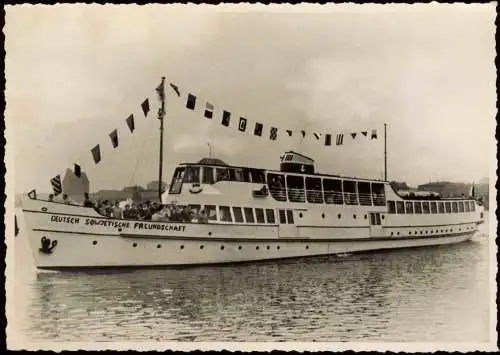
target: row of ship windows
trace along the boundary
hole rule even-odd
[[[456,231],[456,229],[450,228],[449,229],[445,228],[446,229],[427,230],[423,231],[423,230],[418,231],[414,231],[413,234],[412,233],[412,231],[409,231],[407,235],[414,235],[431,234],[446,233],[451,232],[449,233]],[[472,226],[467,226],[463,228],[463,230],[472,230],[475,228]],[[400,233],[401,232],[391,232],[391,236],[398,235],[399,237]],[[458,232],[462,231],[462,228],[458,228]]]
[[[256,223],[265,224],[276,224],[275,209],[266,209],[260,208],[220,206],[210,205],[205,205],[205,209],[208,219],[214,221],[242,223],[252,224]],[[294,224],[293,210],[278,209],[279,224]],[[192,205],[192,207],[199,209],[198,205]]]
[[[438,201],[434,202],[422,201],[387,201],[388,207],[388,212],[391,214],[425,214],[450,213],[471,212],[475,212],[475,201]]]

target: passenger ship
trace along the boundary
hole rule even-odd
[[[347,253],[398,248],[431,246],[461,242],[469,239],[477,232],[479,224],[484,222],[484,209],[474,198],[446,199],[431,195],[424,198],[399,195],[387,181],[343,177],[316,173],[313,159],[291,150],[281,156],[280,169],[275,171],[255,168],[231,166],[216,158],[205,158],[196,163],[182,164],[175,169],[170,186],[163,202],[207,211],[207,223],[191,222],[172,222],[114,219],[100,214],[93,208],[51,202],[29,197],[23,198],[23,210],[35,264],[40,269],[99,268],[208,264],[241,262]],[[159,114],[163,128],[163,113],[161,109]],[[160,159],[160,182],[162,168]]]

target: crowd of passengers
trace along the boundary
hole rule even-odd
[[[61,200],[56,200],[53,194],[49,195],[49,201],[94,208],[101,215],[118,219],[127,219],[151,221],[189,222],[200,223],[208,223],[208,217],[204,209],[199,209],[188,206],[172,205],[174,204],[165,205],[155,202],[146,201],[141,203],[134,203],[126,204],[123,209],[120,205],[121,201],[99,200],[94,203],[90,198],[88,193],[85,193],[83,203],[78,203],[72,200],[67,194],[63,194]]]

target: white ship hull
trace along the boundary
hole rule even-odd
[[[467,219],[462,223],[454,223],[449,226],[428,226],[410,227],[414,235],[388,227],[381,233],[379,229],[376,236],[370,234],[370,226],[318,228],[298,225],[298,233],[280,235],[280,226],[236,225],[155,222],[115,220],[101,217],[92,209],[33,200],[27,200],[23,210],[36,267],[42,269],[100,268],[214,264],[243,262],[302,257],[337,254],[388,249],[430,246],[462,242],[471,238],[477,230],[477,223]],[[43,249],[43,238],[49,241],[49,248]]]

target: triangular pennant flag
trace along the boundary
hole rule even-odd
[[[143,113],[144,113],[144,116],[148,116],[147,115],[150,110],[149,101],[149,99],[145,99],[141,105]]]
[[[371,133],[371,139],[377,139],[377,130],[375,129],[373,129]]]
[[[292,132],[293,134],[292,130],[286,130],[286,131],[290,137],[291,135],[292,137]]]
[[[109,135],[110,138],[113,146],[113,148],[117,148],[119,143],[118,142],[118,136],[117,129],[114,129]]]
[[[336,145],[341,145],[343,144],[343,140],[344,134],[337,134],[336,143]]]
[[[306,134],[306,131],[305,130],[301,130],[302,137],[304,138]]]
[[[180,97],[180,92],[178,86],[174,85],[176,84],[171,83],[169,84],[170,86],[174,91],[177,95],[178,96]]]
[[[165,95],[164,84],[163,79],[162,81],[156,89],[155,89],[158,95],[158,97],[160,101],[164,101],[165,99]]]
[[[128,126],[131,133],[134,131],[135,127],[134,117],[132,113],[126,120],[127,126]]]
[[[245,132],[247,124],[247,119],[243,117],[240,117],[239,124],[239,128],[238,126],[239,131],[244,132]]]
[[[261,123],[256,122],[254,131],[254,135],[258,136],[262,136],[263,126]]]
[[[78,177],[81,177],[81,169],[80,165],[79,165],[75,163],[74,166],[74,175]]]
[[[352,133],[351,134],[352,139],[356,139],[355,138],[357,134],[356,132]]]
[[[91,150],[93,157],[94,161],[96,164],[100,162],[101,158],[100,148],[99,144],[92,148]]]
[[[326,146],[330,146],[331,144],[331,134],[326,134],[325,137],[325,144]]]
[[[17,215],[15,215],[15,222],[14,226],[15,232],[15,236],[17,236],[19,232],[19,229],[17,219]]]
[[[196,96],[190,93],[189,92],[186,104],[186,108],[193,110],[195,109],[196,103]]]
[[[54,195],[58,195],[62,192],[62,188],[61,179],[60,175],[58,175],[53,178],[50,180],[54,193]]]
[[[32,189],[34,190],[29,191],[27,195],[30,199],[36,199],[37,197],[36,193],[36,189]]]
[[[214,107],[211,103],[207,102],[206,104],[206,108],[204,114],[205,117],[212,120]]]
[[[230,119],[231,113],[227,111],[224,110],[223,113],[223,115],[221,123],[222,125],[228,127],[230,124]]]
[[[368,132],[366,131],[362,131],[361,133],[366,137]]]
[[[318,140],[320,139],[318,138],[320,138],[322,134],[320,133],[314,133],[315,138]]]
[[[278,133],[278,129],[275,127],[271,127],[270,130],[270,140],[276,140],[277,138]]]

